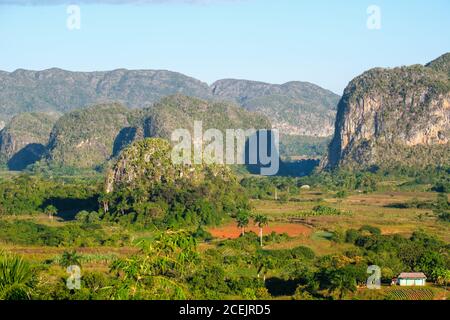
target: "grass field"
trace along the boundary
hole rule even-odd
[[[417,230],[422,229],[435,235],[446,242],[450,242],[450,232],[447,224],[438,221],[433,215],[432,210],[412,208],[396,208],[388,207],[392,204],[406,203],[414,200],[425,201],[432,201],[437,197],[435,192],[383,192],[366,194],[360,193],[353,194],[344,199],[337,199],[333,193],[328,193],[317,190],[311,190],[294,197],[288,202],[281,202],[273,200],[252,200],[253,213],[266,215],[270,218],[268,226],[263,228],[263,234],[267,235],[273,232],[281,234],[288,233],[289,239],[281,243],[273,244],[267,248],[274,249],[287,249],[302,245],[308,246],[319,254],[328,254],[348,249],[349,244],[338,244],[329,240],[327,236],[330,232],[352,228],[357,229],[364,225],[371,225],[380,228],[383,234],[401,234],[406,236]],[[3,243],[2,248],[28,256],[47,258],[64,250],[64,248],[11,246]],[[212,227],[207,230],[218,240],[237,238],[242,233],[233,220],[218,227]],[[22,220],[28,220],[41,224],[56,227],[63,226],[68,223],[56,216],[52,221],[45,215],[34,215],[32,216],[7,216],[0,218],[7,221]],[[336,216],[325,216],[303,217],[301,213],[306,213],[319,204],[321,204],[341,210],[343,214]],[[97,248],[81,248],[79,252],[90,252],[95,251],[102,254],[116,253],[116,248],[101,247]],[[150,236],[152,232],[136,232],[132,235],[132,239],[141,239]],[[259,234],[259,228],[252,222],[246,230]],[[120,248],[120,252],[126,253],[135,247]]]
[[[326,239],[317,236],[317,232],[326,231],[346,230],[352,228],[357,229],[365,225],[371,225],[380,228],[383,234],[396,234],[409,235],[413,232],[422,229],[435,235],[444,241],[450,242],[450,234],[448,224],[437,221],[431,209],[405,208],[394,208],[392,204],[401,204],[413,201],[429,202],[436,200],[436,192],[397,192],[357,193],[353,194],[344,199],[337,199],[334,194],[317,191],[309,191],[302,193],[287,203],[282,203],[278,201],[260,200],[254,200],[253,204],[255,213],[268,215],[273,222],[287,222],[294,219],[311,210],[314,206],[321,204],[338,209],[344,213],[338,216],[317,216],[303,218],[301,222],[289,224],[302,224],[311,229],[308,237],[301,235],[296,241],[292,241],[293,245],[301,244],[310,245],[314,242],[326,243]],[[317,244],[312,245],[317,248]],[[325,250],[328,254],[330,250]]]
[[[349,229],[357,229],[365,225],[377,226],[384,235],[397,234],[408,236],[420,229],[434,235],[445,242],[450,242],[449,224],[438,220],[431,209],[420,209],[416,207],[405,207],[401,205],[413,202],[430,203],[436,200],[437,193],[418,191],[388,191],[369,193],[353,193],[342,199],[337,198],[335,193],[318,190],[301,191],[284,202],[273,200],[251,200],[252,213],[266,215],[269,220],[268,225],[263,228],[263,235],[267,236],[272,233],[285,234],[281,241],[274,241],[264,244],[264,249],[269,251],[292,249],[302,246],[312,249],[316,256],[340,254],[352,249],[354,245],[349,243],[332,241],[333,232],[344,232]],[[154,230],[142,230],[138,231],[104,224],[101,229],[108,235],[114,235],[124,231],[128,232],[130,240],[127,244],[115,245],[96,245],[84,247],[64,247],[22,245],[7,243],[0,243],[0,249],[18,254],[35,265],[43,264],[47,267],[48,282],[65,276],[65,271],[59,264],[62,254],[66,251],[75,249],[80,256],[84,271],[108,273],[112,262],[120,258],[126,258],[138,252],[135,245],[139,240],[152,238]],[[424,288],[404,288],[383,286],[381,290],[369,290],[361,287],[354,293],[347,295],[346,299],[363,299],[413,300],[430,299],[439,300],[448,298],[448,290],[431,286]],[[240,249],[219,246],[231,239],[237,239],[241,234],[241,230],[233,219],[229,219],[223,225],[206,228],[213,237],[212,241],[199,244],[199,252],[211,254],[213,250],[220,256],[234,258]],[[25,220],[49,227],[61,228],[74,223],[57,216],[53,220],[44,214],[4,216],[0,220],[9,221]],[[256,264],[243,262],[237,267],[232,264],[223,267],[226,274],[235,278],[244,277],[253,278],[259,272]],[[308,215],[317,205],[337,209],[340,215]],[[245,231],[259,234],[259,227],[251,220]],[[268,270],[265,276],[276,279],[280,276],[280,269]],[[291,299],[291,295],[274,295],[275,299]]]

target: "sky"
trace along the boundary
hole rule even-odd
[[[71,1],[80,9],[79,19],[74,20],[74,11],[67,12],[69,3],[63,0],[0,0],[0,70],[13,71],[19,68],[37,70],[55,67],[75,71],[101,71],[121,68],[134,69],[161,69],[175,71],[194,77],[210,84],[216,80],[226,78],[254,80],[280,84],[290,81],[309,81],[340,94],[352,78],[373,67],[392,67],[419,63],[424,64],[450,50],[450,1],[446,0],[309,0],[113,0]],[[72,27],[68,27],[68,22],[80,21],[80,30]],[[370,6],[376,6],[380,11],[373,11]]]

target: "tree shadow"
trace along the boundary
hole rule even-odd
[[[133,142],[137,134],[137,129],[134,127],[127,127],[122,129],[121,129],[119,133],[116,137],[113,146],[113,150],[112,157],[116,157],[124,148]]]
[[[84,199],[75,197],[67,197],[69,198],[61,197],[51,197],[45,200],[43,204],[41,205],[41,209],[45,209],[47,206],[51,205],[57,208],[58,213],[58,217],[66,221],[71,221],[75,219],[76,214],[82,211],[99,211],[98,195]]]
[[[300,281],[292,279],[286,280],[275,277],[271,278],[268,278],[265,283],[265,285],[270,294],[275,297],[286,296],[291,296],[295,294],[296,288],[300,285]]]
[[[300,160],[287,162],[280,160],[280,168],[279,172],[276,176],[289,177],[302,177],[310,175],[314,170],[314,169],[320,165],[320,160],[316,159],[306,159],[304,160]]]
[[[7,165],[9,170],[17,171],[21,171],[30,165],[38,161],[42,158],[46,151],[46,147],[43,144],[33,143],[27,145],[19,151],[8,161]]]

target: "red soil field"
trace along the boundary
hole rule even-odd
[[[273,223],[263,228],[263,235],[267,235],[273,232],[275,232],[279,234],[286,233],[291,237],[302,235],[309,235],[312,230],[308,227],[300,224],[290,223]],[[221,239],[231,239],[238,238],[241,234],[241,229],[234,223],[221,226],[208,229],[208,230],[212,235],[213,237]],[[256,226],[251,224],[244,230],[247,232],[251,231],[259,235],[259,228]]]

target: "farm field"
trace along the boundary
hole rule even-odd
[[[273,200],[253,200],[253,204],[255,213],[267,215],[271,221],[280,222],[286,222],[295,220],[299,222],[288,224],[293,225],[302,224],[311,229],[308,237],[299,237],[306,241],[311,240],[317,232],[343,230],[351,228],[357,229],[365,225],[371,225],[380,228],[382,234],[401,234],[407,236],[419,228],[436,235],[445,242],[450,241],[450,236],[448,225],[437,222],[431,209],[405,208],[395,208],[395,204],[404,204],[412,201],[433,202],[437,194],[433,192],[378,192],[367,194],[353,194],[344,199],[336,199],[335,194],[317,191],[309,191],[295,197],[293,202],[283,203]],[[325,216],[303,217],[303,214],[309,211],[318,204],[323,204],[337,209],[343,212],[340,216]]]
[[[273,233],[281,234],[286,233],[290,237],[298,237],[302,236],[304,237],[309,236],[312,232],[312,228],[301,224],[295,223],[287,223],[273,222],[263,230],[267,234]],[[238,238],[241,234],[241,230],[237,228],[235,223],[229,223],[222,226],[218,227],[209,228],[208,230],[214,238],[221,239],[234,239]],[[254,232],[256,235],[259,231],[257,225],[252,225],[246,228],[246,232]]]
[[[123,290],[133,285],[134,277],[146,277],[139,272],[147,272],[144,266],[162,250],[172,256],[171,242],[175,241],[195,252],[197,263],[185,266],[187,274],[181,281],[188,298],[217,299],[271,299],[286,300],[337,299],[438,300],[447,299],[449,294],[440,275],[431,274],[426,288],[389,287],[390,280],[401,272],[423,268],[422,255],[428,255],[430,244],[434,251],[427,257],[433,265],[444,263],[449,251],[445,245],[450,242],[448,222],[440,221],[434,208],[443,195],[424,187],[399,191],[391,181],[378,190],[367,192],[352,190],[343,195],[336,191],[315,186],[305,190],[295,187],[295,181],[281,179],[277,201],[271,191],[273,186],[261,197],[249,196],[248,210],[241,211],[246,215],[242,226],[239,214],[223,216],[221,220],[200,226],[194,223],[169,228],[166,221],[162,224],[99,219],[99,211],[88,210],[87,206],[96,204],[87,200],[95,190],[95,185],[70,181],[63,183],[37,180],[31,182],[49,187],[55,184],[65,192],[72,206],[74,196],[80,198],[80,209],[68,211],[63,198],[57,200],[54,214],[46,213],[49,209],[0,215],[0,255],[20,257],[36,275],[33,281],[39,284],[30,293],[34,298],[69,299],[122,299],[116,288]],[[68,276],[66,268],[72,264],[81,266],[85,289],[71,293],[65,289],[64,281]],[[369,290],[364,286],[368,276],[366,269],[369,264],[381,264],[382,290]],[[173,273],[161,272],[168,280],[175,276],[180,277],[176,272],[186,259],[182,250],[180,261],[170,267]],[[155,293],[145,297],[143,284],[130,298],[151,299]],[[194,240],[193,247],[183,240],[174,240],[181,236]],[[347,271],[351,276],[348,284],[334,277],[346,277]],[[401,249],[411,247],[413,252],[402,255]],[[241,182],[250,195],[255,190]],[[4,178],[20,182],[21,176]],[[135,271],[135,265],[143,268]],[[258,178],[257,183],[266,183]],[[393,255],[389,250],[398,250]],[[9,185],[8,192],[14,188]],[[388,184],[392,190],[386,190]]]
[[[383,286],[380,290],[374,290],[360,289],[353,295],[352,299],[367,300],[377,300],[381,299],[397,301],[404,300],[411,300],[415,301],[426,300],[446,300],[449,298],[449,294],[447,291],[440,288],[436,288],[431,286],[425,287],[401,287],[395,286],[391,287],[387,286]]]

